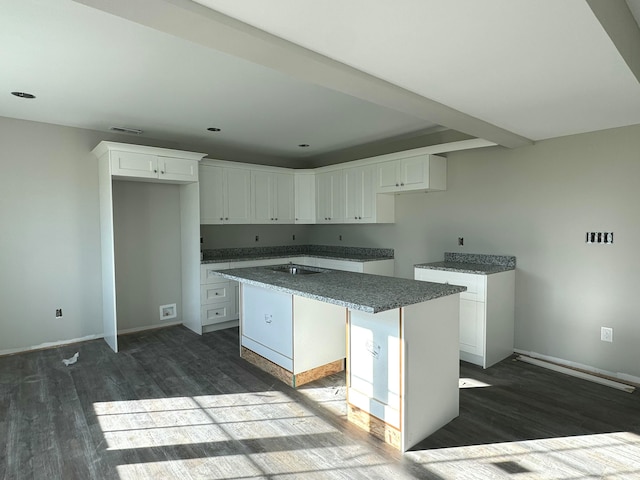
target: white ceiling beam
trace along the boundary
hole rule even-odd
[[[533,144],[531,140],[370,75],[215,11],[188,0],[73,0],[80,3],[146,26],[287,74],[295,78],[322,86],[337,91],[459,131],[507,147],[512,148]]]
[[[587,3],[622,57],[638,81],[640,82],[640,28],[627,4],[626,0],[587,0]]]

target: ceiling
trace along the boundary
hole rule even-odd
[[[640,123],[640,21],[640,0],[403,0],[373,3],[366,0],[242,0],[2,0],[0,20],[0,116],[106,131],[112,126],[139,128],[145,133],[123,137],[132,143],[169,142],[173,147],[204,151],[216,158],[303,167],[334,163],[374,154],[426,146],[437,152],[497,144],[514,149],[544,139]],[[37,99],[27,100],[9,95],[13,90],[33,93]],[[207,132],[208,127],[220,127],[220,132]]]

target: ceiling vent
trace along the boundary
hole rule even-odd
[[[123,127],[119,127],[113,126],[109,128],[111,129],[109,130],[114,131],[120,133],[124,133],[136,135],[141,135],[143,132],[143,130],[131,128]]]

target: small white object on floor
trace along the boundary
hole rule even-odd
[[[68,366],[76,363],[79,357],[79,352],[76,352],[71,358],[67,359],[63,359],[62,361],[66,367],[67,366]]]

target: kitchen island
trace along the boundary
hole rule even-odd
[[[466,287],[301,266],[296,274],[289,273],[288,266],[228,269],[217,273],[223,277],[240,282],[241,308],[240,316],[241,356],[294,387],[346,368],[348,415],[349,420],[404,452],[458,415],[458,327],[459,295]]]

